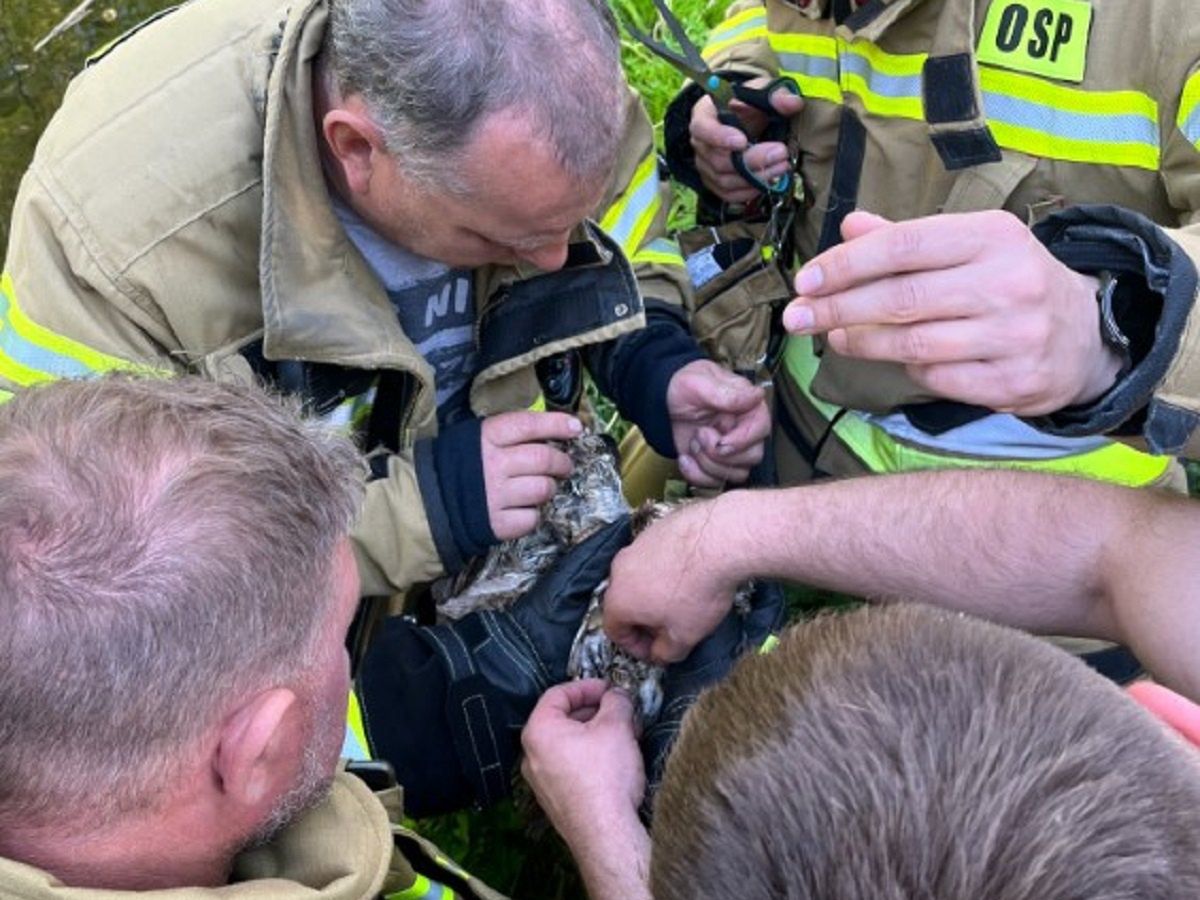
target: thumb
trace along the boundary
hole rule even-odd
[[[785,88],[779,88],[773,92],[770,102],[775,111],[786,117],[791,117],[800,112],[804,105],[802,97]]]
[[[870,212],[860,210],[850,213],[844,220],[841,227],[843,238],[847,241],[851,241],[887,225],[891,224],[890,220]]]
[[[632,731],[634,716],[634,705],[631,697],[624,690],[617,688],[609,688],[600,700],[599,709],[593,721],[624,726]]]
[[[763,389],[753,384],[741,376],[719,368],[717,390],[713,392],[711,399],[712,407],[720,411],[737,414],[748,412],[756,407],[764,397]]]

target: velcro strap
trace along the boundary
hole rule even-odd
[[[463,773],[472,784],[476,794],[484,806],[497,802],[509,793],[508,773],[514,761],[513,742],[507,734],[500,733],[504,728],[503,715],[494,715],[489,702],[490,685],[477,673],[453,682],[449,688],[447,698],[447,716],[454,745]]]

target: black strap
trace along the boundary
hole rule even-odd
[[[392,453],[400,452],[400,426],[406,408],[412,399],[414,377],[409,373],[392,370],[383,370],[378,378],[375,396],[367,428],[365,450],[370,451],[383,448]]]
[[[829,195],[817,250],[818,254],[841,242],[841,225],[847,215],[856,208],[865,153],[866,130],[856,113],[848,107],[842,107],[837,146]]]

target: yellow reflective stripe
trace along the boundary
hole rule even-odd
[[[434,858],[436,863],[448,871],[464,880],[469,880],[473,877],[467,871],[446,857],[438,853]]]
[[[654,217],[661,208],[661,201],[657,154],[653,151],[640,163],[625,191],[604,215],[599,225],[621,245],[627,256],[632,257],[642,242]]]
[[[840,85],[844,93],[852,93],[859,97],[865,109],[872,114],[889,117],[923,120],[922,70],[927,54],[889,54],[868,41],[858,41],[848,44],[839,40]]]
[[[854,415],[843,415],[834,427],[834,432],[872,472],[889,472],[934,469],[1018,469],[1077,475],[1133,487],[1142,487],[1155,481],[1167,471],[1172,458],[1141,453],[1128,446],[1114,442],[1092,451],[1049,459],[1024,460],[1018,459],[992,460],[941,454],[924,450],[897,441],[881,428],[872,425]],[[807,400],[828,420],[838,414],[839,408],[813,395],[809,388],[819,363],[812,350],[811,337],[790,337],[785,348],[785,364],[789,374]]]
[[[1146,94],[1135,90],[1092,91],[1055,84],[1042,78],[981,65],[979,73],[985,116],[999,145],[1040,157],[1093,164],[1118,165],[1157,170],[1161,158],[1157,100]],[[922,83],[926,54],[890,54],[868,41],[847,42],[832,36],[801,34],[769,34],[768,40],[779,61],[782,73],[795,79],[806,97],[839,103],[847,93],[858,97],[868,114],[924,121]],[[1178,119],[1183,133],[1200,148],[1200,73],[1188,80]]]
[[[754,7],[743,11],[727,19],[712,30],[701,53],[702,57],[707,60],[734,44],[746,43],[766,36],[766,12],[764,7]]]
[[[1188,140],[1200,150],[1200,70],[1190,76],[1185,83],[1180,101],[1179,109],[1177,117],[1177,126]]]
[[[803,96],[838,103],[842,103],[842,93],[839,81],[838,48],[836,39],[832,37],[804,34],[771,34],[767,38],[779,61],[782,76],[789,76],[795,80]]]
[[[980,65],[979,76],[985,114],[994,137],[1001,146],[1038,156],[1084,163],[1128,166],[1152,170],[1158,170],[1160,156],[1157,101],[1148,95],[1137,91],[1090,91],[1053,84],[1036,77]]]
[[[452,900],[456,895],[448,888],[421,875],[417,874],[414,884],[408,888],[386,895],[385,900]]]
[[[13,393],[5,390],[0,389],[0,405],[10,400],[14,395]]]
[[[776,649],[780,642],[778,637],[774,634],[769,634],[763,641],[758,650],[759,655],[767,654]]]
[[[630,261],[635,264],[642,263],[650,264],[655,263],[664,265],[681,267],[685,265],[682,253],[677,242],[662,238],[657,238],[633,254]]]
[[[119,369],[149,372],[153,370],[101,352],[52,331],[31,320],[19,306],[11,276],[6,270],[0,277],[0,375],[17,385],[24,386],[57,379],[86,377],[101,372]]]
[[[346,722],[346,732],[341,756],[348,759],[368,761],[373,758],[370,752],[370,744],[367,737],[360,703],[356,693],[353,688],[349,693]]]

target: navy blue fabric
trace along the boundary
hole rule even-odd
[[[1081,205],[1059,212],[1035,226],[1034,233],[1057,259],[1076,271],[1094,272],[1100,269],[1137,276],[1135,281],[1146,298],[1144,309],[1154,322],[1137,323],[1136,331],[1153,331],[1153,341],[1141,359],[1135,359],[1133,369],[1093,403],[1063,410],[1032,421],[1035,426],[1050,433],[1072,436],[1113,432],[1129,435],[1129,423],[1138,422],[1151,453],[1177,453],[1200,422],[1193,412],[1179,410],[1152,396],[1177,354],[1200,280],[1192,259],[1157,224],[1138,213],[1115,206]],[[1129,309],[1126,315],[1136,315],[1136,309]]]
[[[434,438],[418,441],[415,447],[417,474],[431,531],[447,571],[453,573],[461,569],[470,558],[485,552],[498,540],[490,525],[482,458],[480,419],[472,417],[451,425]]]
[[[670,380],[680,368],[692,362],[706,357],[682,323],[671,318],[654,316],[648,301],[647,328],[618,339],[613,349],[610,364],[604,368],[588,366],[602,392],[613,400],[623,417],[637,425],[650,446],[659,454],[673,459],[676,454],[666,396]]]

